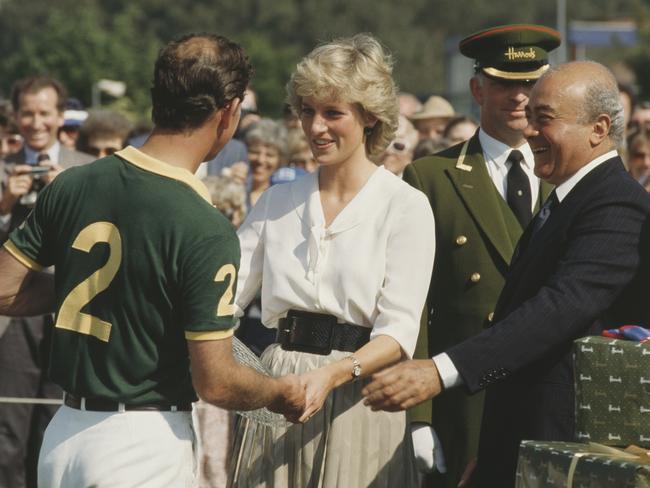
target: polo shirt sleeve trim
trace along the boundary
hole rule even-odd
[[[16,259],[22,264],[28,268],[34,271],[42,271],[44,267],[29,257],[24,254],[12,241],[9,240],[4,243],[4,249],[8,252]]]
[[[233,328],[223,331],[203,331],[199,332],[185,331],[185,336],[186,340],[221,340],[233,336],[234,332]]]

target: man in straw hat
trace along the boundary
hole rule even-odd
[[[437,142],[441,140],[446,124],[455,116],[455,112],[451,104],[444,98],[440,96],[434,95],[429,97],[421,109],[409,117],[410,120],[418,131],[421,140],[426,139],[431,139]]]
[[[403,179],[426,193],[430,200],[436,219],[437,244],[435,266],[420,335],[419,357],[430,358],[491,326],[496,302],[503,285],[517,241],[536,210],[549,194],[551,186],[540,182],[533,172],[533,155],[523,135],[527,123],[524,111],[532,85],[548,67],[548,53],[561,43],[557,31],[539,25],[509,25],[488,29],[474,34],[460,41],[460,53],[475,60],[475,73],[470,82],[470,90],[480,109],[480,129],[468,141],[416,162],[406,168]],[[422,404],[411,412],[416,455],[422,466],[432,468],[435,462],[439,471],[430,475],[429,487],[455,487],[477,452],[483,404],[483,393],[468,396],[460,389],[455,389],[429,403]],[[434,437],[430,424],[441,439],[434,460],[432,445]],[[445,384],[460,381],[455,374],[448,381],[442,374]],[[446,361],[443,354],[439,368],[443,372]]]

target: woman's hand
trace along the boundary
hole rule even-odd
[[[304,373],[300,377],[302,382],[305,387],[305,409],[298,422],[304,423],[308,420],[321,409],[327,397],[335,386],[335,380],[331,365],[327,365],[318,369]]]

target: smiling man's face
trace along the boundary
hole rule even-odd
[[[64,123],[63,115],[58,108],[58,95],[55,89],[49,86],[34,92],[28,92],[21,95],[16,117],[20,132],[26,144],[33,150],[38,152],[47,150],[56,142],[58,130]]]
[[[494,138],[512,147],[518,147],[523,141],[522,131],[527,125],[525,113],[525,108],[529,101],[529,95],[534,82],[522,81],[510,81],[493,79],[483,75],[477,75],[470,81],[470,87],[475,100],[481,108],[481,129]]]
[[[533,89],[526,111],[528,118],[528,126],[523,132],[533,152],[535,161],[535,175],[557,186],[567,180],[581,168],[592,160],[593,154],[590,138],[593,129],[592,124],[585,121],[582,112],[584,104],[585,84],[571,78],[570,73],[557,72],[540,80]]]

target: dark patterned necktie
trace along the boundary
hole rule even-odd
[[[550,215],[553,210],[559,203],[555,190],[553,190],[544,204],[540,210],[535,217],[532,226],[533,226],[530,239],[533,239],[536,233],[541,229],[548,219]]]
[[[512,163],[507,175],[507,188],[506,201],[523,228],[527,226],[532,217],[531,202],[531,192],[529,179],[521,166],[523,156],[521,152],[517,150],[512,150],[509,155],[506,162]]]

